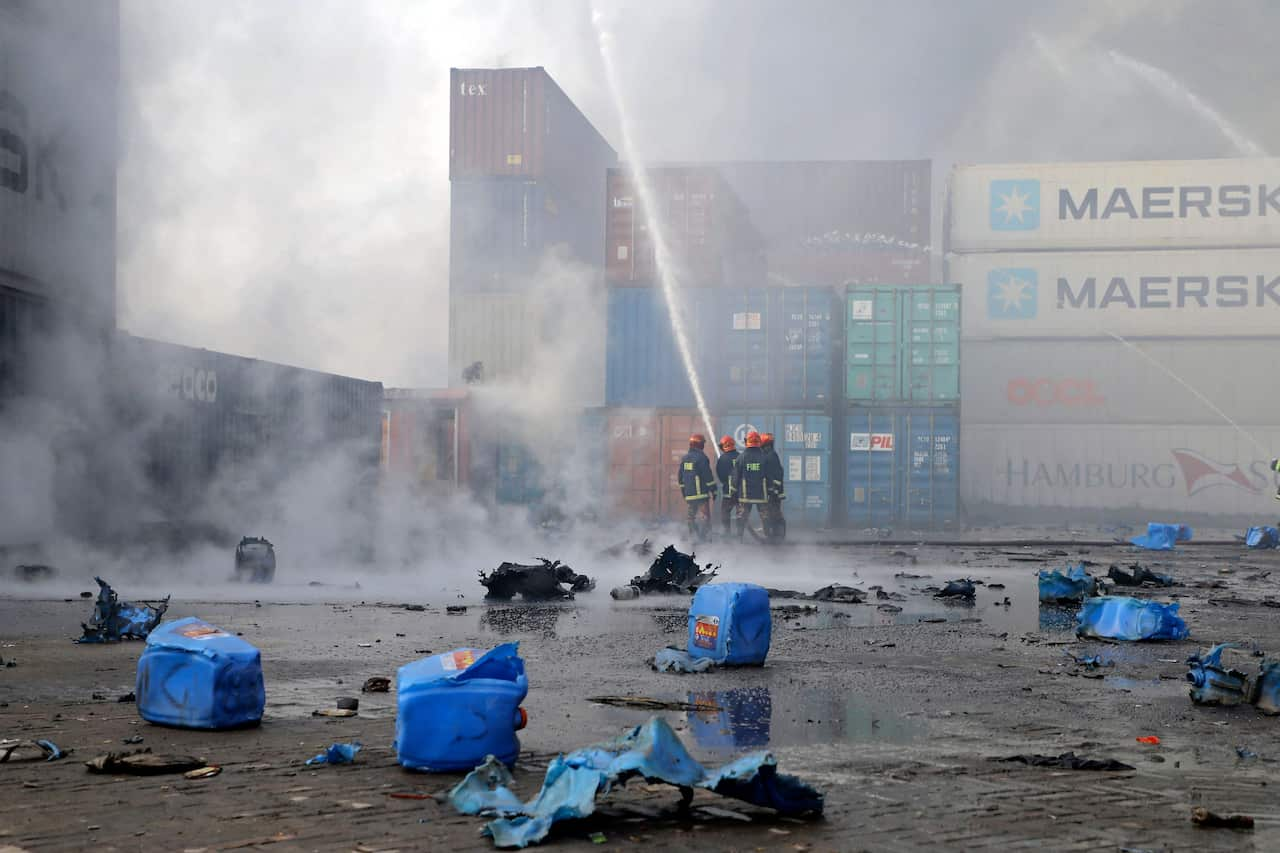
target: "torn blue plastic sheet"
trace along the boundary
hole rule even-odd
[[[1150,550],[1173,550],[1176,542],[1191,541],[1193,534],[1192,528],[1183,524],[1177,524],[1155,523],[1148,523],[1147,533],[1129,540],[1133,545]]]
[[[1195,654],[1188,658],[1189,670],[1186,677],[1191,686],[1189,694],[1194,703],[1205,705],[1234,706],[1246,702],[1249,697],[1248,677],[1243,672],[1223,666],[1221,656],[1224,649],[1237,647],[1234,643],[1217,644],[1203,655]]]
[[[1280,546],[1280,530],[1271,526],[1249,527],[1245,535],[1245,545],[1251,549],[1274,549]]]
[[[657,716],[612,741],[555,757],[549,766],[541,789],[535,799],[523,804],[510,789],[511,776],[501,764],[492,758],[472,772],[450,792],[450,801],[460,813],[498,816],[483,829],[499,848],[522,848],[545,839],[555,821],[585,817],[594,812],[597,797],[637,776],[651,782],[663,782],[683,789],[700,788],[774,810],[786,815],[822,814],[824,796],[797,778],[779,774],[772,754],[757,751],[710,773],[691,757],[668,724]]]
[[[98,577],[94,577],[100,589],[89,623],[82,623],[83,636],[76,643],[101,643],[114,642],[126,639],[145,639],[159,623],[168,605],[169,597],[153,606],[120,601],[116,593],[109,584]]]
[[[362,747],[358,741],[350,743],[334,743],[325,751],[306,761],[306,765],[335,764],[344,764],[353,763],[356,755]]]
[[[1086,572],[1083,564],[1068,567],[1068,572],[1042,570],[1038,573],[1039,593],[1039,601],[1046,602],[1079,601],[1096,593],[1097,581]]]
[[[1157,602],[1117,596],[1104,596],[1086,599],[1077,618],[1077,636],[1135,641],[1140,640],[1183,640],[1190,634],[1185,623],[1177,614],[1179,603],[1164,604]]]
[[[699,673],[707,671],[714,667],[714,662],[709,658],[694,658],[687,650],[674,647],[667,647],[657,651],[652,665],[654,669],[660,672],[693,673]]]

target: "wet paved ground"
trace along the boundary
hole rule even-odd
[[[1182,586],[1138,594],[1180,602],[1193,636],[1187,642],[1119,645],[1074,641],[1072,612],[1038,607],[1034,572],[1068,560],[1025,561],[1047,548],[964,547],[782,549],[752,571],[723,570],[722,577],[811,589],[834,580],[867,590],[879,584],[889,598],[858,606],[775,600],[773,645],[766,667],[689,676],[655,674],[645,662],[663,644],[683,644],[685,600],[609,601],[607,577],[595,592],[558,606],[480,605],[477,589],[461,586],[467,613],[446,615],[458,592],[421,593],[365,590],[264,588],[262,603],[201,600],[175,597],[170,616],[196,615],[244,635],[262,649],[268,689],[266,720],[258,729],[221,734],[150,727],[114,698],[131,690],[140,643],[94,648],[69,643],[92,606],[84,601],[0,599],[0,655],[18,666],[0,670],[0,737],[49,738],[77,753],[63,762],[0,765],[0,848],[161,850],[206,849],[487,849],[480,820],[456,815],[445,803],[390,795],[445,792],[461,777],[412,775],[396,766],[392,749],[395,694],[358,694],[364,679],[431,652],[519,639],[531,682],[517,787],[523,795],[534,791],[554,754],[609,737],[654,713],[591,702],[600,695],[640,695],[706,709],[663,712],[700,760],[713,765],[764,746],[776,753],[781,768],[819,786],[828,797],[825,820],[800,823],[701,793],[688,815],[677,812],[675,790],[636,783],[611,795],[599,817],[556,833],[556,848],[585,849],[590,832],[603,831],[606,847],[644,849],[912,850],[919,849],[1280,850],[1280,720],[1244,709],[1197,708],[1188,701],[1183,660],[1196,649],[1229,639],[1280,654],[1278,612],[1261,601],[1280,597],[1280,555],[1227,546],[1187,546],[1174,555],[1139,555],[1131,549],[1065,546],[1071,559],[1126,563],[1135,560],[1175,575]],[[195,753],[225,768],[211,780],[90,776],[80,763],[135,734],[154,750]],[[1095,773],[1048,770],[991,762],[992,756],[1070,751],[1134,764],[1133,772]],[[1257,818],[1253,832],[1195,829],[1188,818],[1194,805]],[[984,581],[972,606],[939,603],[920,589],[962,575]],[[354,766],[309,768],[302,763],[333,741],[365,743]],[[343,695],[361,696],[359,717],[323,720],[310,715]],[[1088,673],[1063,652],[1101,654],[1116,666]],[[729,567],[749,562],[730,550],[714,555]],[[120,585],[124,598],[163,592]],[[406,600],[428,605],[423,613],[396,606]],[[1159,747],[1136,743],[1145,734],[1162,738]],[[1242,761],[1237,746],[1260,754]],[[78,581],[60,594],[75,597]]]

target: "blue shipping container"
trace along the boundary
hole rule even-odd
[[[831,512],[831,430],[832,420],[829,416],[800,412],[747,412],[729,412],[719,420],[717,436],[732,435],[742,450],[747,432],[773,433],[783,466],[787,499],[783,507],[789,525],[820,529],[829,525]]]
[[[959,419],[954,410],[923,408],[857,408],[851,409],[846,416],[845,471],[846,508],[849,526],[862,528],[905,525],[912,529],[938,528],[955,522],[958,514],[958,451]]]
[[[832,397],[832,316],[834,292],[824,288],[763,288],[725,289],[722,293],[722,330],[724,337],[725,368],[722,400],[725,405],[805,406],[812,407],[825,406]]]
[[[662,289],[658,287],[610,288],[608,296],[606,375],[606,405],[614,407],[663,408],[690,408],[696,405],[692,388],[676,343],[671,320]],[[675,296],[697,374],[708,406],[716,406],[716,381],[722,363],[718,324],[718,292],[709,288],[679,290]]]
[[[451,291],[459,293],[520,289],[528,285],[548,250],[563,244],[571,257],[601,269],[603,265],[603,227],[582,202],[560,193],[543,181],[494,178],[453,181],[451,185],[450,256]]]

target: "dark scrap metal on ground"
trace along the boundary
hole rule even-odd
[[[509,600],[518,594],[525,600],[533,601],[571,599],[575,593],[593,590],[595,586],[594,580],[578,573],[558,560],[550,561],[539,557],[540,565],[532,565],[504,562],[496,569],[488,573],[481,571],[479,575],[480,583],[486,587],[486,598],[492,600]]]
[[[1131,771],[1137,768],[1112,759],[1096,759],[1086,758],[1069,751],[1055,756],[1035,754],[1023,754],[991,759],[998,762],[1022,763],[1034,767],[1089,771]]]
[[[668,545],[652,563],[646,573],[632,579],[629,585],[611,590],[611,596],[616,599],[634,598],[646,594],[691,594],[715,576],[719,568],[709,563],[703,568],[695,560],[696,554],[685,554],[677,550],[674,545]]]
[[[183,773],[208,766],[205,759],[188,755],[151,753],[150,748],[132,752],[110,752],[96,757],[85,762],[86,767],[91,773],[122,775],[158,775],[172,773]]]
[[[1192,813],[1191,820],[1195,825],[1206,828],[1224,828],[1250,830],[1254,828],[1254,818],[1250,816],[1237,814],[1225,815],[1220,815],[1202,807],[1196,807]]]

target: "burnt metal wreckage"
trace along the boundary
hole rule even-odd
[[[611,596],[618,600],[627,600],[650,594],[691,594],[715,577],[720,567],[707,563],[704,568],[695,561],[696,553],[686,554],[677,550],[674,545],[668,545],[652,563],[645,574],[634,577],[628,585],[617,587],[611,590]]]
[[[578,574],[570,566],[538,557],[540,564],[534,565],[504,562],[491,572],[479,571],[479,581],[487,589],[485,598],[489,600],[510,600],[518,594],[526,601],[571,600],[576,592],[587,592],[595,589],[595,581],[586,575]]]
[[[122,602],[110,585],[99,577],[94,577],[100,588],[94,610],[88,623],[82,623],[83,634],[76,643],[106,643],[129,639],[145,639],[160,622],[168,607],[169,597],[153,604]]]

